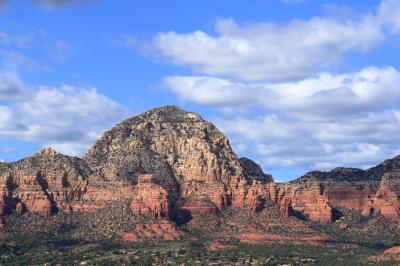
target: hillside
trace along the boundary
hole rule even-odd
[[[197,251],[206,256],[226,256],[229,252],[238,262],[243,250],[260,260],[267,260],[279,264],[277,258],[284,258],[282,262],[300,262],[310,258],[309,263],[321,264],[335,257],[334,250],[341,250],[348,261],[365,261],[368,256],[377,255],[383,249],[398,245],[400,223],[400,157],[396,157],[368,170],[337,168],[329,172],[311,172],[292,182],[276,185],[271,175],[264,173],[258,164],[247,158],[238,158],[232,149],[228,139],[212,124],[202,119],[199,115],[170,106],[154,109],[126,120],[104,133],[83,158],[65,156],[50,148],[46,148],[19,162],[0,164],[0,211],[2,251],[6,256],[1,263],[11,262],[6,258],[34,258],[42,264],[44,257],[55,262],[72,247],[72,261],[84,253],[98,258],[100,245],[105,253],[126,250],[115,258],[126,259],[125,252],[131,260],[137,261],[153,252],[160,252],[165,260],[170,252],[184,252],[192,261]],[[266,246],[275,251],[273,259],[261,249]],[[318,257],[319,247],[326,247],[327,257]],[[39,258],[33,254],[43,254],[44,250],[51,250],[50,255]],[[289,256],[290,250],[298,250],[298,257]],[[132,254],[140,249],[142,253],[136,260]],[[183,258],[178,256],[172,260],[182,262]],[[90,245],[95,245],[98,249],[91,250]],[[279,255],[279,246],[285,251]],[[354,253],[346,253],[349,248]]]

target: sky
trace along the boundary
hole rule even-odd
[[[82,156],[102,133],[124,119],[159,106],[176,105],[186,110],[199,113],[203,118],[214,123],[228,137],[233,148],[239,157],[245,156],[256,161],[279,182],[291,180],[311,170],[325,171],[341,166],[365,169],[400,154],[400,0],[329,1],[319,0],[181,0],[159,1],[65,0],[28,0],[14,1],[0,0],[0,161],[11,162],[25,157],[46,146],[50,146],[67,155]]]

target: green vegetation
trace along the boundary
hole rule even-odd
[[[195,241],[164,242],[141,245],[134,245],[111,241],[94,243],[78,243],[58,242],[42,239],[41,244],[27,248],[15,243],[11,244],[1,243],[0,248],[0,265],[42,265],[46,263],[53,265],[60,263],[64,265],[170,265],[207,265],[215,263],[229,263],[241,265],[248,263],[255,265],[280,265],[284,264],[301,265],[367,265],[369,256],[380,254],[380,250],[369,247],[327,246],[294,245],[286,244],[252,245],[237,244],[237,248],[223,251],[213,251],[207,248],[209,246]],[[396,265],[393,261],[379,264],[382,265]],[[377,265],[375,262],[370,265]]]
[[[187,236],[184,240],[169,242],[154,240],[141,244],[132,244],[121,241],[118,234],[130,230],[135,222],[125,209],[120,207],[111,213],[112,217],[106,216],[108,212],[102,211],[95,213],[66,217],[55,217],[49,221],[33,215],[27,215],[15,217],[10,216],[7,222],[10,226],[0,230],[6,235],[0,241],[0,265],[55,265],[59,262],[63,265],[205,265],[221,264],[240,265],[249,263],[253,265],[352,265],[398,265],[398,262],[383,262],[379,264],[368,259],[379,254],[387,248],[400,245],[400,232],[398,232],[398,223],[393,223],[381,216],[363,217],[359,213],[343,209],[339,210],[344,216],[338,222],[328,225],[290,219],[281,220],[274,209],[270,206],[267,212],[256,215],[249,215],[246,210],[229,208],[220,215],[224,218],[218,226],[209,226],[214,221],[212,217],[203,219],[193,228],[189,224],[182,227]],[[307,235],[327,235],[332,237],[333,241],[325,244],[292,244],[293,241],[271,242],[267,244],[251,245],[241,243],[236,236],[248,230],[239,226],[232,228],[229,223],[251,226],[263,232],[293,237]],[[210,244],[216,239],[235,248],[227,250],[210,250]],[[269,227],[262,224],[266,219],[271,223],[286,226],[275,226]],[[116,221],[122,221],[120,226]],[[340,225],[346,223],[346,228]]]

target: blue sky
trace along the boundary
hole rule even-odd
[[[327,170],[339,166],[368,167],[400,153],[400,75],[399,71],[400,3],[395,0],[371,1],[254,0],[208,1],[125,1],[89,0],[29,0],[23,1],[0,1],[0,160],[13,161],[29,155],[44,146],[49,145],[66,154],[81,156],[101,133],[126,117],[163,105],[177,105],[187,110],[198,112],[206,119],[215,123],[230,139],[236,153],[253,159],[280,181],[293,179],[312,169]]]

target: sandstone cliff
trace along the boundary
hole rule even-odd
[[[0,181],[1,197],[0,201],[1,213],[6,214],[14,211],[20,213],[26,211],[30,211],[38,214],[47,217],[61,209],[66,209],[71,202],[77,201],[81,200],[83,195],[86,191],[87,181],[91,171],[81,159],[63,155],[50,148],[46,148],[39,151],[32,156],[17,162],[9,164],[0,171]]]
[[[63,155],[50,148],[46,148],[23,160],[13,163],[0,163],[0,216],[14,213],[32,212],[47,218],[58,212],[69,214],[82,211],[92,211],[104,208],[111,202],[122,200],[130,203],[130,210],[136,216],[154,220],[172,220],[179,223],[216,216],[223,210],[230,206],[243,208],[256,212],[263,212],[266,202],[276,204],[282,216],[295,216],[323,223],[333,222],[335,207],[343,207],[359,211],[365,215],[380,213],[386,217],[400,220],[400,156],[365,171],[357,169],[338,168],[328,172],[311,172],[293,182],[280,185],[275,184],[271,176],[264,173],[259,165],[247,158],[238,159],[232,149],[227,138],[213,125],[194,113],[187,112],[172,106],[168,106],[151,110],[140,115],[127,119],[102,135],[82,159]]]
[[[273,179],[271,175],[267,174],[265,174],[260,166],[256,163],[250,159],[243,157],[239,159],[239,160],[245,176],[250,179],[255,181],[259,181],[265,184],[266,183],[273,182]]]
[[[367,216],[379,213],[388,218],[400,220],[400,155],[379,165],[364,171],[364,170],[349,168],[336,168],[329,172],[323,172],[315,171],[307,174],[295,181],[288,184],[283,185],[280,190],[280,194],[290,198],[292,209],[308,216],[312,219],[329,222],[332,221],[332,207],[342,207],[358,211]]]
[[[176,107],[169,106],[151,110],[138,116],[127,119],[102,135],[101,137],[82,159],[63,155],[50,148],[46,148],[23,160],[10,164],[0,163],[0,215],[30,211],[46,218],[60,211],[68,214],[79,211],[90,211],[105,207],[109,202],[124,199],[131,199],[131,211],[136,215],[154,219],[173,219],[179,222],[198,216],[215,215],[228,206],[246,207],[256,211],[260,211],[266,198],[276,195],[276,188],[270,176],[263,173],[260,167],[249,159],[238,160],[229,144],[228,139],[211,124],[196,114],[184,111]]]
[[[96,144],[87,153],[84,158],[96,175],[101,176],[108,180],[123,179],[128,179],[137,184],[136,193],[140,199],[133,199],[132,209],[137,213],[143,213],[155,217],[164,217],[168,214],[160,212],[162,206],[155,206],[154,202],[160,200],[169,202],[164,204],[163,212],[167,212],[177,217],[215,213],[230,205],[239,206],[248,206],[256,210],[260,204],[259,195],[250,192],[251,188],[249,181],[271,182],[272,178],[262,172],[259,166],[249,160],[242,160],[242,165],[231,148],[227,138],[212,124],[204,120],[197,114],[184,111],[176,107],[168,106],[151,110],[138,116],[127,119],[109,131],[105,132]],[[139,180],[142,175],[152,175],[152,181],[145,184]],[[249,175],[245,176],[244,169]],[[141,192],[141,187],[146,188]],[[150,191],[158,195],[154,196]],[[166,210],[167,205],[170,210]],[[158,209],[158,213],[153,212]]]

